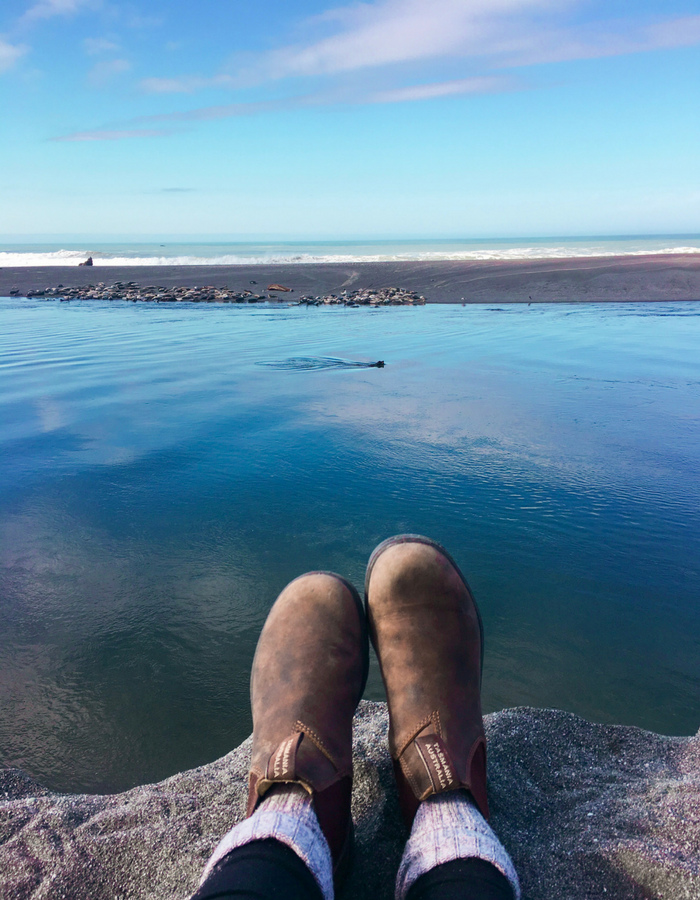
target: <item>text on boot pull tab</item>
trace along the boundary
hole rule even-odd
[[[268,772],[267,777],[276,781],[292,781],[296,780],[296,750],[302,737],[302,734],[296,734],[286,740],[280,745],[268,764]]]
[[[437,735],[433,735],[416,738],[415,742],[434,788],[436,792],[448,790],[456,786],[456,781],[448,751],[443,742]]]

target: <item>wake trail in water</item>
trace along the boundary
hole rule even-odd
[[[283,360],[261,361],[256,365],[285,370],[309,370],[363,368],[383,368],[385,364],[383,360],[372,362],[363,362],[331,357],[294,357]]]

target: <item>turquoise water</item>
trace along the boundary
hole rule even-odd
[[[334,569],[361,586],[366,561],[375,544],[392,533],[417,530],[445,543],[468,575],[482,611],[486,631],[485,710],[521,704],[562,707],[598,721],[631,723],[669,734],[694,733],[700,725],[700,304],[458,306],[375,309],[326,309],[48,302],[0,300],[0,744],[3,763],[20,766],[53,788],[112,791],[220,757],[249,733],[248,676],[255,643],[268,609],[286,582],[307,569]],[[386,362],[386,368],[278,365],[285,360],[312,357]],[[382,696],[374,661],[366,696]]]

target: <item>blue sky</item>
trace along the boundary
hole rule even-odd
[[[120,0],[3,0],[0,16],[0,235],[161,235],[165,234],[310,237],[375,236],[515,236],[700,232],[700,3],[674,0],[381,0],[343,5],[316,0],[228,0],[124,2]]]

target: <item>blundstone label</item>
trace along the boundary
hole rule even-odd
[[[457,784],[454,768],[447,749],[441,738],[436,735],[417,737],[415,743],[428,773],[435,792],[439,792],[455,788]]]
[[[303,735],[299,732],[283,742],[270,758],[267,768],[267,779],[277,781],[294,781],[296,777],[296,750]]]

